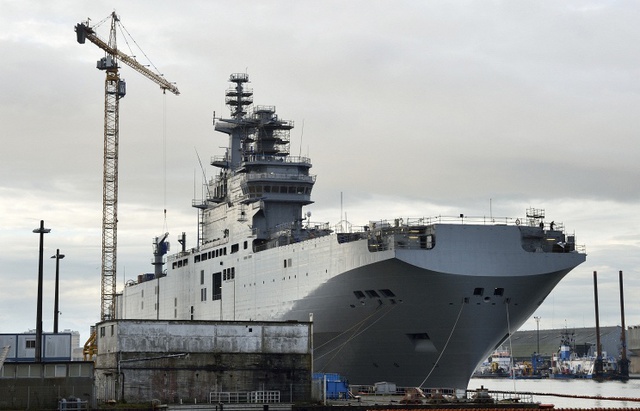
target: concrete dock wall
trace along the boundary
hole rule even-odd
[[[307,400],[310,394],[311,366],[311,336],[310,323],[243,322],[165,321],[118,320],[98,324],[98,353],[96,359],[96,390],[99,402],[111,400],[141,403],[156,399],[168,404],[184,402],[193,403],[209,402],[211,392],[222,393],[226,396],[255,392],[277,391],[282,402]]]

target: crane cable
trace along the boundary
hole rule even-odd
[[[166,97],[166,89],[163,88],[163,122],[162,126],[163,130],[163,199],[163,232],[168,232],[167,225],[167,131],[166,120],[167,116]],[[158,75],[162,75],[156,65],[151,60],[118,18],[116,22],[121,34],[121,37],[124,41],[135,61],[135,54],[128,39],[130,39],[137,48],[144,56],[151,67],[153,67]],[[108,19],[111,15],[109,16],[94,26],[95,28]]]
[[[91,26],[89,24],[91,20],[91,19],[88,18],[87,21],[87,26],[88,26],[95,30],[97,28],[107,21],[108,19],[112,17],[112,14],[110,14],[97,23]]]
[[[168,232],[167,221],[167,131],[166,120],[167,116],[166,101],[166,90],[163,90],[163,208],[164,212],[163,227],[163,232]]]
[[[148,56],[125,27],[119,19],[117,23],[123,38],[126,44],[129,49],[130,54],[135,60],[135,54],[128,40],[129,37],[137,48],[143,55],[150,66],[155,70],[158,75],[162,76],[162,75],[156,65],[152,62]],[[126,32],[126,37],[125,35]]]

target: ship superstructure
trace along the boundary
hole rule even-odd
[[[178,253],[166,256],[166,265],[161,269],[165,237],[156,242],[154,263],[157,273],[139,276],[138,282],[130,282],[118,300],[118,317],[128,319],[235,320],[314,320],[314,371],[338,372],[355,384],[369,384],[379,381],[392,381],[401,386],[465,388],[476,366],[510,334],[519,328],[567,273],[585,260],[585,253],[564,230],[561,224],[546,223],[543,210],[529,210],[525,218],[420,218],[370,222],[367,226],[345,230],[311,222],[302,209],[312,202],[310,196],[315,181],[308,158],[289,155],[289,133],[294,123],[279,118],[273,106],[254,106],[247,74],[233,74],[225,97],[232,116],[215,120],[215,130],[228,135],[229,143],[225,153],[210,162],[220,171],[207,185],[205,199],[192,202],[200,214],[197,245],[188,249],[184,233],[179,240],[183,247]]]

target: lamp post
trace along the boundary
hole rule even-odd
[[[56,258],[55,288],[54,311],[54,323],[53,330],[54,334],[58,334],[58,325],[59,303],[59,260],[64,258],[65,256],[64,254],[60,254],[60,250],[58,248],[55,255],[50,258]]]
[[[541,317],[535,316],[534,319],[536,320],[537,326],[537,353],[539,356],[540,352],[539,337],[539,324]]]
[[[38,278],[37,314],[36,325],[35,357],[35,362],[39,363],[42,362],[42,314],[43,292],[43,252],[44,234],[49,233],[51,230],[44,227],[44,220],[41,220],[39,228],[33,230],[33,232],[39,234],[39,255]]]

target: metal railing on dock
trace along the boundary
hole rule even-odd
[[[73,410],[90,410],[89,406],[88,401],[82,401],[78,399],[63,399],[58,402],[58,410],[62,411]]]
[[[263,391],[232,392],[210,392],[209,397],[209,403],[243,403],[248,404],[252,403],[256,404],[273,403],[280,403],[280,391],[268,391]]]
[[[356,402],[365,404],[376,403],[381,404],[385,403],[408,404],[510,404],[534,404],[533,394],[529,392],[492,391],[482,387],[478,389],[470,390],[443,388],[422,388],[418,389],[414,387],[393,387],[393,391],[385,390],[377,390],[374,386],[350,386],[351,390],[349,397],[335,402]]]

